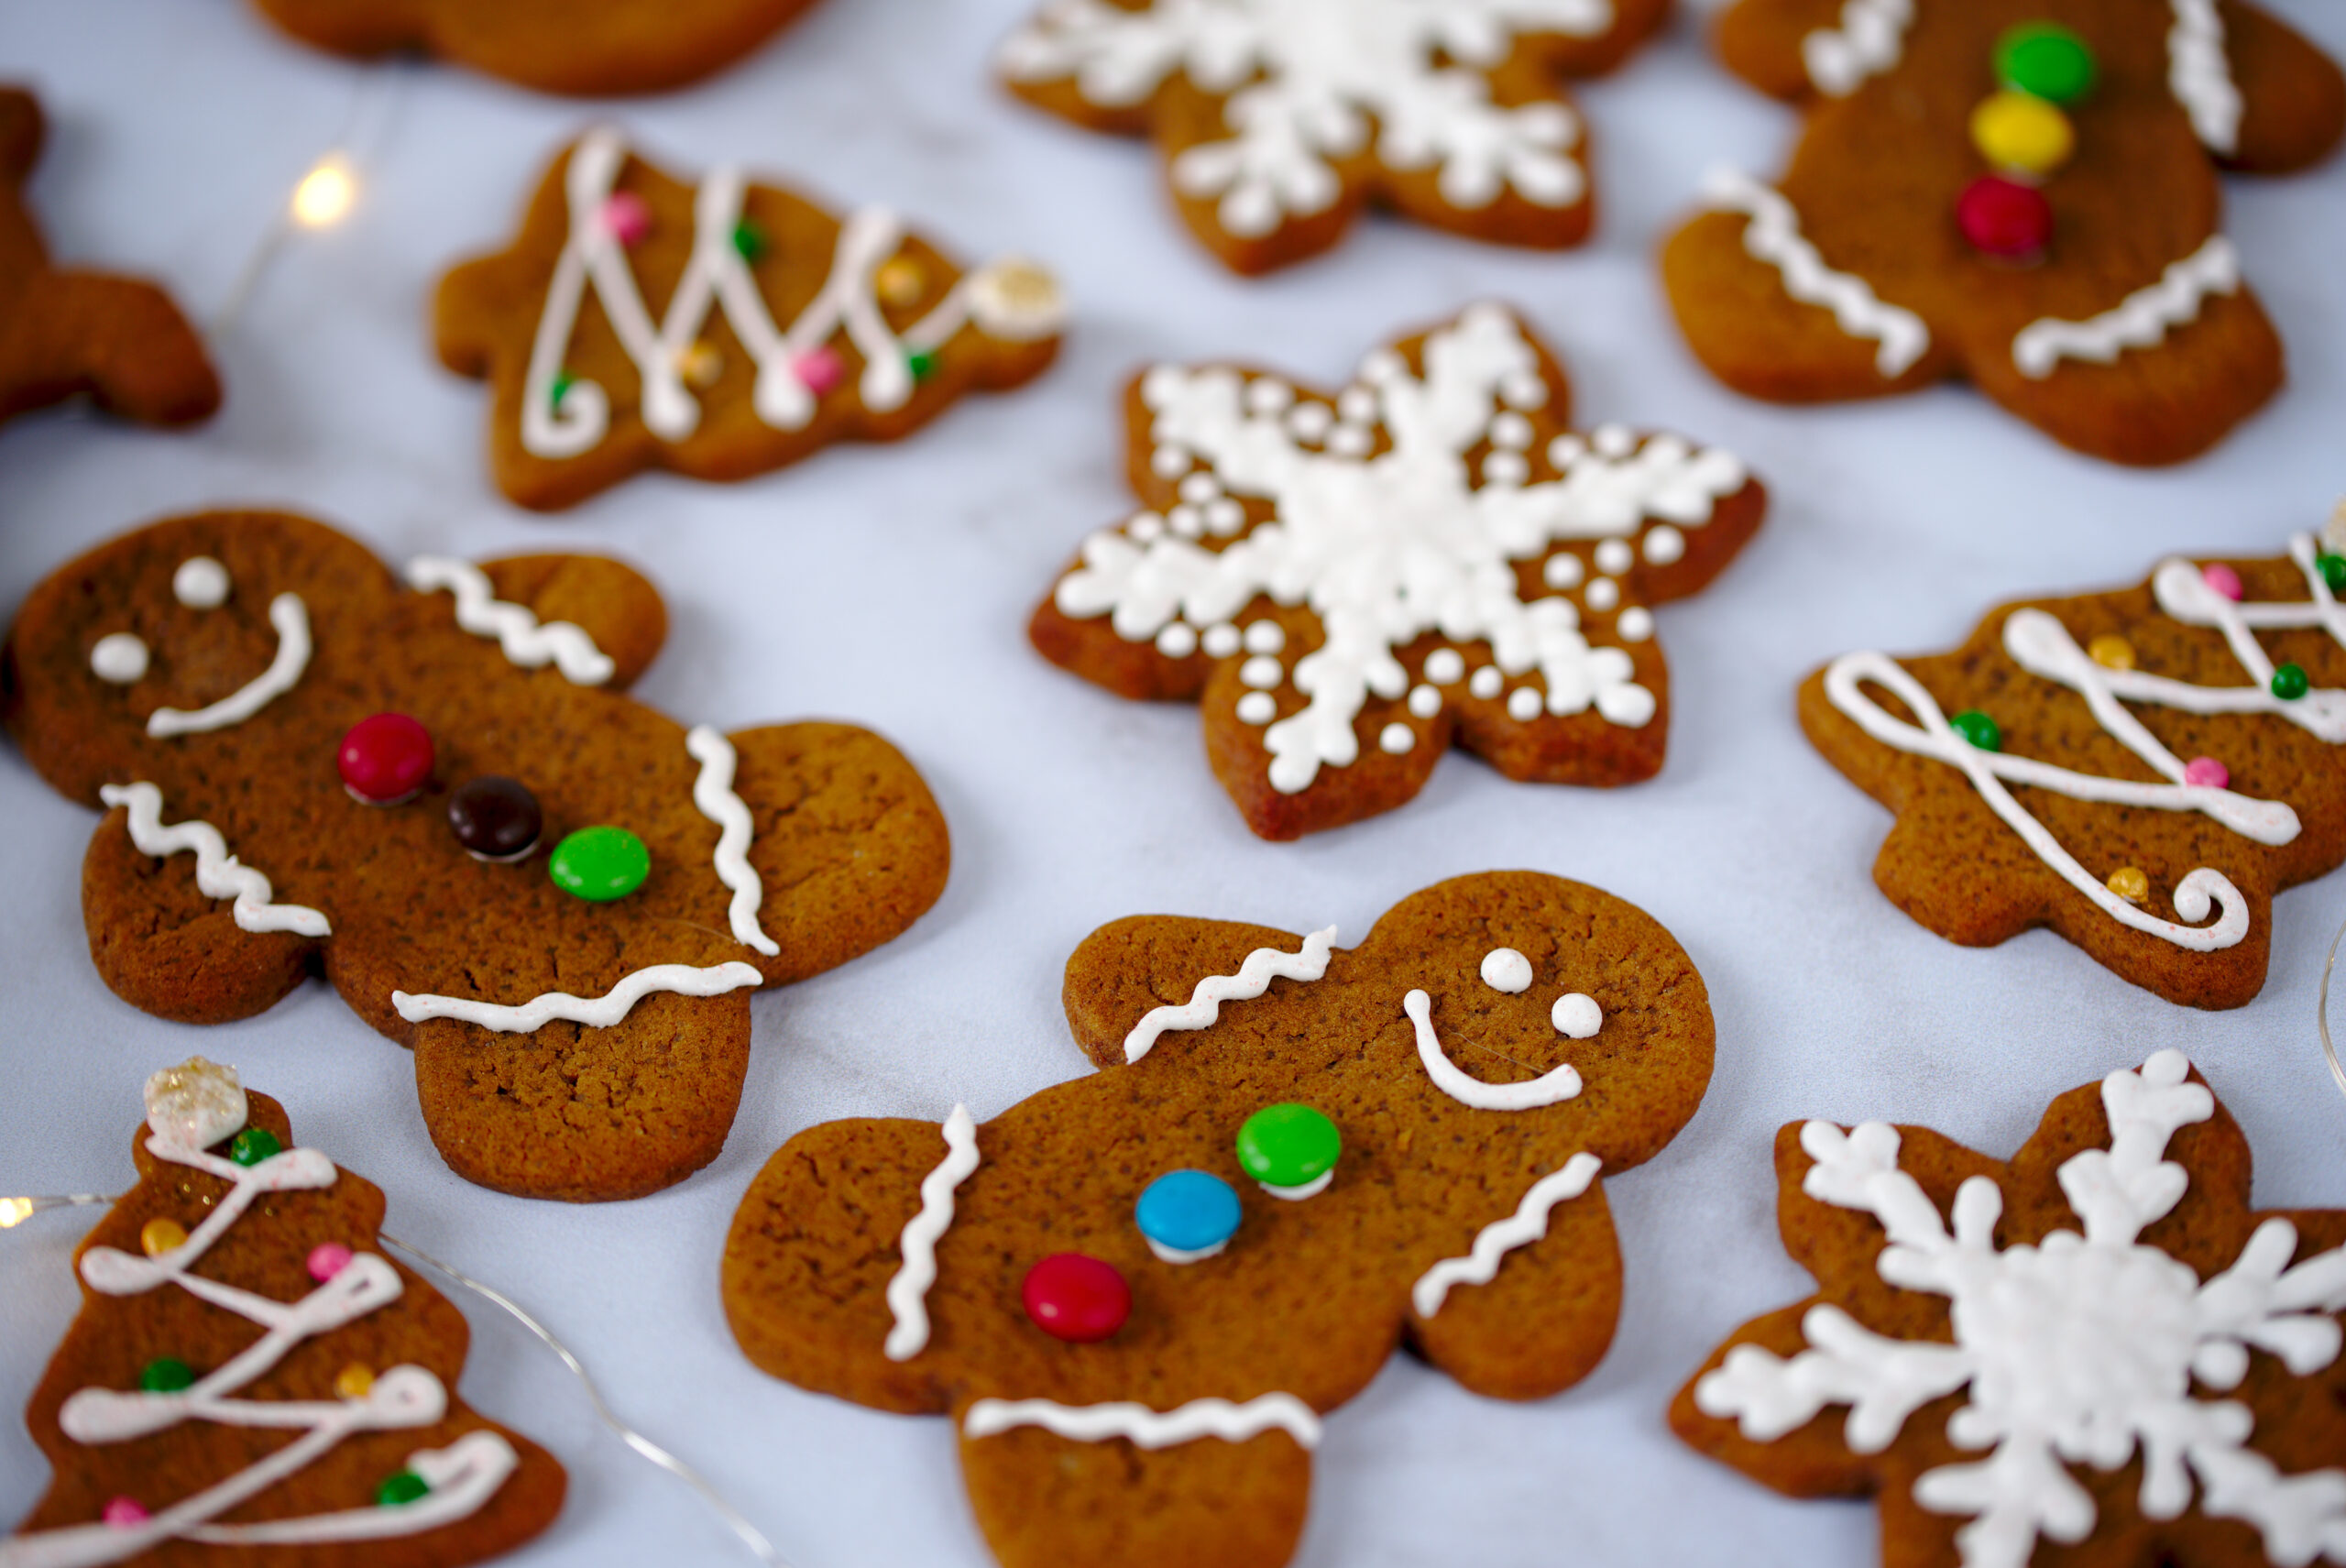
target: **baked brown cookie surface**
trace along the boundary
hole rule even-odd
[[[1880,1510],[1881,1562],[1904,1568],[2300,1564],[2346,1557],[2346,1363],[2340,1354],[2346,1290],[2346,1211],[2252,1212],[2248,1140],[2180,1053],[2171,1049],[2058,1098],[2011,1162],[1987,1158],[1924,1127],[1786,1125],[1776,1141],[1780,1225],[1788,1253],[1818,1281],[1815,1296],[1739,1328],[1673,1401],[1671,1425],[1694,1447],[1793,1497],[1875,1496]]]
[[[1073,1036],[1101,1072],[1036,1094],[987,1123],[849,1120],[809,1128],[775,1153],[744,1197],[725,1251],[722,1294],[734,1333],[753,1363],[795,1384],[887,1410],[953,1417],[969,1494],[990,1546],[1009,1568],[1076,1563],[1272,1568],[1288,1559],[1303,1524],[1321,1418],[1359,1392],[1402,1342],[1479,1394],[1519,1400],[1551,1396],[1593,1370],[1610,1342],[1620,1299],[1621,1261],[1598,1177],[1651,1158],[1694,1114],[1712,1070],[1714,1027],[1703,980],[1671,934],[1637,908],[1591,887],[1533,872],[1492,872],[1438,883],[1396,905],[1356,948],[1250,925],[1160,916],[1118,920],[1090,936],[1067,964],[1064,1002]]]
[[[660,648],[666,619],[658,593],[630,567],[598,557],[539,554],[483,564],[422,556],[399,578],[356,543],[316,522],[276,512],[215,512],[166,520],[97,548],[36,587],[7,634],[0,715],[41,776],[68,797],[108,809],[85,858],[82,899],[93,960],[118,995],[162,1017],[212,1024],[263,1011],[318,969],[369,1025],[413,1049],[424,1119],[444,1158],[466,1179],[524,1195],[587,1200],[631,1197],[677,1181],[716,1157],[729,1128],[747,1066],[751,990],[820,973],[899,935],[942,891],[949,856],[945,823],[919,774],[878,735],[829,722],[692,731],[621,694]]]
[[[1730,453],[1608,424],[1584,435],[1570,431],[1570,386],[1558,361],[1507,309],[1485,303],[1446,324],[1370,353],[1342,393],[1319,393],[1277,375],[1228,365],[1155,367],[1135,379],[1125,397],[1128,477],[1142,507],[1120,524],[1092,534],[1030,621],[1030,640],[1048,659],[1123,696],[1200,701],[1210,762],[1255,834],[1285,840],[1389,810],[1413,798],[1453,743],[1518,781],[1611,786],[1650,778],[1661,767],[1669,722],[1667,673],[1649,607],[1705,587],[1760,525],[1766,492]]]
[[[74,1252],[82,1305],[31,1397],[27,1426],[55,1474],[47,1493],[0,1549],[5,1568],[60,1568],[127,1562],[238,1568],[444,1568],[491,1557],[539,1534],[560,1510],[565,1471],[542,1447],[472,1411],[455,1393],[469,1343],[466,1318],[422,1278],[379,1252],[384,1194],[314,1149],[295,1147],[284,1110],[268,1096],[246,1094],[233,1071],[198,1058],[152,1075],[133,1152],[138,1177]]]
[[[537,91],[581,96],[600,96],[659,91],[686,84],[726,67],[752,50],[811,5],[811,0],[253,0],[258,10],[284,31],[315,47],[361,58],[410,49],[454,61]]]
[[[617,131],[598,127],[565,150],[543,177],[510,247],[454,268],[440,282],[435,309],[438,354],[450,369],[490,382],[490,466],[499,487],[521,506],[565,508],[646,468],[663,467],[704,480],[737,480],[795,462],[838,440],[896,440],[920,428],[969,389],[1014,388],[1039,373],[1054,356],[1066,310],[1055,280],[1033,263],[1008,258],[967,274],[885,208],[867,207],[840,219],[788,191],[750,183],[740,169],[719,168],[692,188],[634,156]]]
[[[1052,0],[999,49],[997,67],[1011,89],[1031,103],[1093,130],[1150,137],[1161,150],[1172,195],[1185,223],[1228,267],[1257,275],[1332,247],[1363,207],[1372,203],[1438,227],[1495,243],[1555,248],[1580,243],[1595,220],[1588,135],[1581,114],[1557,87],[1558,79],[1609,72],[1664,22],[1669,0],[1235,0],[1206,6],[1185,0]]]
[[[0,421],[85,394],[108,413],[167,427],[207,419],[221,404],[221,387],[201,340],[167,294],[148,282],[76,269],[56,269],[24,199],[46,135],[38,100],[23,90],[0,86]]]
[[[2139,588],[2001,606],[1953,652],[1895,661],[1874,652],[1847,654],[1809,677],[1799,691],[1799,718],[1818,751],[1898,817],[1875,862],[1874,879],[1893,902],[1928,928],[1963,945],[1990,946],[2045,925],[2123,978],[2176,1002],[2209,1008],[2243,1005],[2264,981],[2274,894],[2337,867],[2346,847],[2346,617],[2330,585],[2346,587],[2346,558],[2304,533],[2278,559],[2165,560]]]
[[[2346,123],[2346,83],[2336,65],[2275,18],[2236,0],[1738,0],[1717,24],[1718,52],[1749,82],[1805,105],[1807,126],[1777,187],[1724,170],[1705,188],[1710,209],[1668,241],[1661,269],[1683,331],[1711,371],[1743,393],[1791,403],[1837,400],[1912,389],[1958,375],[2069,447],[2119,463],[2169,464],[2200,454],[2272,396],[2283,380],[2283,348],[2221,227],[2217,166],[2273,174],[2304,168],[2334,148]]]

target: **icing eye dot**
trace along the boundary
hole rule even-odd
[[[149,653],[147,644],[133,633],[115,632],[101,638],[93,648],[90,656],[90,668],[97,677],[111,684],[126,685],[137,682],[146,674],[149,664]]]
[[[1603,1013],[1598,1003],[1585,993],[1572,992],[1560,997],[1551,1009],[1551,1023],[1559,1032],[1574,1040],[1594,1037],[1603,1026]]]
[[[1492,950],[1481,960],[1480,974],[1483,981],[1494,989],[1510,994],[1518,994],[1529,989],[1533,980],[1533,970],[1529,959],[1517,949],[1503,947]]]
[[[207,609],[217,608],[226,600],[232,582],[225,566],[216,558],[199,554],[183,561],[175,571],[172,581],[173,595],[181,604],[192,609]]]

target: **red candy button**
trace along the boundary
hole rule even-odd
[[[2036,188],[1992,174],[1974,180],[1960,194],[1956,207],[1958,225],[1967,240],[1982,253],[2004,260],[2027,260],[2041,255],[2052,239],[2053,215],[2049,203]]]
[[[348,793],[366,805],[395,806],[415,795],[429,778],[434,763],[434,748],[430,733],[420,722],[403,714],[381,713],[362,720],[345,734],[337,753],[337,767]]]
[[[1112,1336],[1126,1321],[1131,1307],[1130,1288],[1118,1270],[1103,1261],[1078,1253],[1063,1253],[1041,1258],[1026,1274],[1022,1291],[1025,1305],[1032,1321],[1047,1333],[1069,1343],[1091,1343]]]

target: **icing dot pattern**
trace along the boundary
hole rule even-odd
[[[172,581],[174,598],[184,607],[198,609],[215,609],[225,602],[231,590],[231,579],[224,565],[214,557],[201,555],[188,558],[175,570]]]

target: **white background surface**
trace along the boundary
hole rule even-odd
[[[709,1475],[803,1568],[982,1565],[945,1421],[871,1414],[765,1379],[735,1351],[715,1289],[724,1228],[751,1173],[796,1129],[840,1114],[990,1114],[1082,1068],[1056,1003],[1065,956],[1099,922],[1141,911],[1364,931],[1390,902],[1447,874],[1525,865],[1591,881],[1650,910],[1695,956],[1718,1014],[1719,1066],[1703,1111],[1661,1158],[1608,1183],[1627,1256],[1627,1306],[1609,1357],[1580,1388],[1528,1407],[1485,1402],[1402,1359],[1328,1425],[1301,1565],[1870,1563],[1878,1550],[1869,1506],[1786,1503],[1676,1444],[1661,1413],[1683,1379],[1735,1325],[1805,1290],[1775,1238],[1770,1139],[1792,1117],[1913,1120],[2008,1154],[2054,1094],[2173,1044],[2199,1062],[2255,1142],[2260,1204],[2346,1204],[2346,1111],[2320,1066],[2312,1025],[2317,970],[2346,886],[2316,884],[2278,900],[2270,981],[2252,1006],[2208,1016],[2134,991],[2045,932],[1982,952],[1946,945],[1892,910],[1868,875],[1889,818],[1808,750],[1792,718],[1796,678],[1840,651],[1944,647],[2005,595],[2136,581],[2165,550],[2275,551],[2346,490],[2346,167],[2231,188],[2231,228],[2291,351],[2290,389],[2209,459],[2158,474],[2075,458],[1965,390],[1804,412],[1739,401],[1700,373],[1672,328],[1650,258],[1711,162],[1779,168],[1793,119],[1710,64],[1693,20],[1588,91],[1604,214],[1595,243],[1566,257],[1508,253],[1377,220],[1328,258],[1256,283],[1225,275],[1171,218],[1150,152],[1063,127],[990,86],[984,60],[1026,0],[828,0],[773,45],[698,89],[616,108],[649,155],[682,178],[729,159],[841,205],[889,202],[967,259],[1022,249],[1059,272],[1079,313],[1060,364],[1024,393],[970,400],[903,447],[845,449],[736,488],[643,477],[550,521],[505,505],[484,473],[484,390],[436,366],[425,324],[433,280],[457,256],[500,244],[549,154],[601,110],[434,67],[362,68],[283,42],[230,0],[59,0],[0,6],[0,73],[37,84],[53,124],[32,197],[59,258],[160,277],[195,316],[214,313],[292,181],[376,98],[363,203],[346,226],[290,246],[216,351],[229,395],[218,420],[181,436],[52,412],[0,431],[0,606],[87,544],[167,512],[227,503],[282,503],[337,523],[391,558],[579,546],[637,560],[668,595],[674,630],[638,696],[690,723],[845,716],[888,732],[926,773],[952,824],[956,863],[944,901],[903,940],[828,977],[760,998],[746,1099],[723,1157],[681,1187],[635,1203],[575,1208],[485,1193],[448,1174],[424,1135],[408,1058],[313,983],[258,1021],[209,1031],[157,1022],[112,997],[86,958],[78,869],[94,817],[0,754],[0,1193],[118,1190],[145,1073],[202,1050],[288,1103],[298,1135],[387,1190],[390,1232],[500,1283],[568,1337],[623,1412]],[[1741,452],[1774,491],[1767,525],[1715,588],[1659,615],[1673,673],[1674,734],[1659,780],[1616,793],[1514,785],[1459,753],[1404,810],[1291,847],[1254,840],[1206,769],[1193,708],[1126,705],[1049,667],[1024,643],[1023,619],[1082,533],[1124,513],[1118,389],[1142,360],[1241,356],[1331,384],[1369,346],[1487,293],[1517,302],[1575,376],[1580,419],[1674,428]],[[729,1562],[737,1549],[685,1491],[599,1433],[574,1386],[510,1324],[462,1299],[477,1329],[465,1395],[554,1449],[574,1477],[561,1520],[517,1563]],[[46,1473],[16,1415],[77,1301],[67,1262],[82,1220],[46,1215],[0,1238],[0,1523],[29,1508]],[[2346,54],[2346,6],[2281,0],[2299,26]]]

